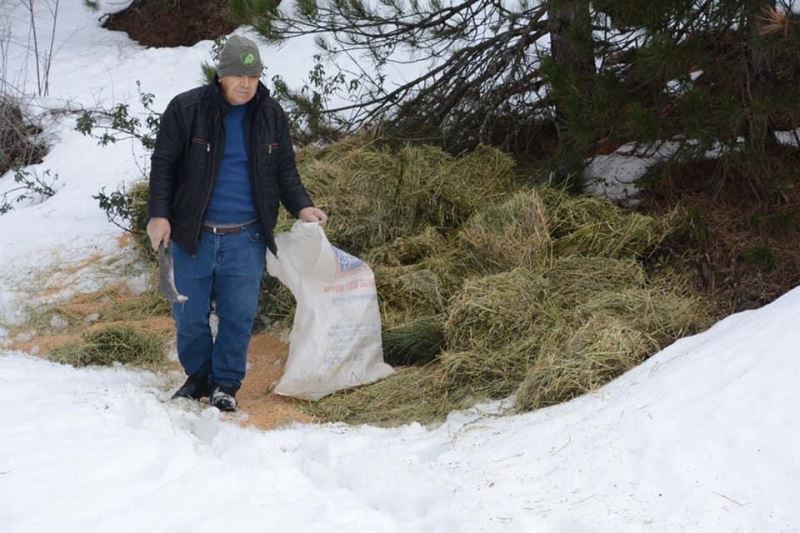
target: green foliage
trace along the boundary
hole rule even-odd
[[[535,43],[544,34],[546,6],[526,3],[497,5],[485,1],[456,7],[439,1],[388,0],[372,3],[359,0],[301,0],[279,10],[277,3],[252,0],[231,0],[228,5],[232,15],[251,24],[270,42],[314,34],[328,71],[325,76],[339,85],[338,93],[354,103],[336,111],[320,104],[314,93],[324,97],[327,90],[313,79],[301,102],[296,95],[284,95],[313,120],[318,111],[324,115],[338,114],[338,119],[325,119],[350,133],[365,125],[386,124],[394,136],[410,138],[432,137],[445,143],[453,152],[472,148],[480,143],[490,143],[489,138],[503,138],[506,144],[531,142],[517,125],[522,123],[526,131],[533,129],[535,112],[545,113],[549,104],[533,94],[532,85],[538,84]],[[404,84],[393,84],[386,81],[395,64],[406,63],[407,51],[418,61],[441,66],[422,69],[422,74]],[[354,71],[344,71],[340,57],[348,57],[357,65]]]
[[[227,0],[227,6],[229,19],[236,24],[251,24],[268,42],[275,42],[281,40],[273,23],[274,17],[277,16],[280,0]]]
[[[0,215],[4,214],[14,209],[14,204],[29,201],[35,203],[40,203],[53,196],[56,192],[57,183],[59,178],[57,173],[51,173],[50,169],[45,170],[41,175],[34,169],[18,167],[14,170],[14,182],[18,185],[6,191],[0,199]]]
[[[393,136],[427,137],[454,152],[484,143],[512,151],[531,144],[525,133],[538,121],[557,122],[558,140],[550,175],[556,183],[565,182],[577,190],[585,161],[600,146],[616,146],[633,141],[653,143],[679,138],[685,140],[674,160],[697,157],[713,147],[729,153],[743,143],[768,154],[772,148],[772,131],[800,127],[800,108],[794,89],[800,81],[800,34],[797,15],[780,6],[773,14],[759,10],[770,3],[615,0],[504,4],[501,10],[491,1],[474,2],[462,9],[436,0],[427,2],[386,0],[373,4],[359,0],[301,1],[280,10],[274,0],[229,0],[229,11],[239,21],[252,23],[270,41],[324,33],[329,37],[316,39],[322,53],[308,86],[297,92],[289,91],[279,78],[274,78],[275,92],[291,110],[298,129],[320,129],[322,140],[329,141],[332,133],[378,124]],[[387,74],[399,50],[410,50],[412,57],[438,65],[400,87],[387,85]],[[324,102],[333,94],[348,94],[354,102],[339,121],[329,118],[333,111]],[[360,72],[347,73],[330,69],[343,54],[358,59]],[[554,50],[544,51],[534,46],[549,35]],[[768,175],[761,169],[755,179],[762,182]]]
[[[272,0],[227,0],[227,7],[230,20],[237,24],[247,24],[269,12],[272,9],[276,8],[279,2]]]
[[[742,253],[741,258],[744,262],[766,272],[772,271],[776,268],[777,264],[775,256],[771,249],[766,245],[756,245],[746,250]]]
[[[348,84],[345,76],[340,72],[331,75],[327,73],[321,54],[314,54],[314,67],[308,74],[309,83],[304,84],[299,90],[291,90],[280,76],[273,76],[272,80],[273,88],[272,95],[282,106],[289,117],[293,139],[301,145],[313,142],[331,143],[341,136],[342,124],[335,115],[327,113],[329,98],[338,92],[348,91],[352,94],[359,89],[359,82],[355,79]]]
[[[211,51],[212,58],[212,62],[203,62],[201,65],[201,69],[202,73],[201,82],[205,84],[209,84],[213,83],[217,74],[216,65],[219,60],[219,55],[227,40],[227,36],[220,36],[214,40]]]
[[[800,230],[800,220],[795,212],[791,212],[787,213],[783,212],[771,213],[773,214],[764,215],[758,214],[754,215],[753,220],[754,225],[763,227],[772,234],[781,235],[789,234]]]
[[[700,243],[706,243],[710,241],[711,237],[711,232],[708,223],[702,213],[697,208],[693,207],[687,210],[685,221],[683,229],[687,236],[694,241]]]
[[[99,145],[103,146],[127,140],[137,142],[146,153],[153,150],[160,123],[161,114],[153,110],[154,94],[142,90],[140,82],[136,81],[139,99],[144,111],[144,116],[131,115],[129,104],[120,103],[109,109],[102,108],[86,109],[81,112],[76,122],[75,129],[81,133],[97,140]],[[125,231],[132,233],[139,248],[146,256],[155,259],[146,234],[146,228],[149,218],[147,207],[149,192],[147,179],[149,171],[147,167],[140,167],[140,176],[134,179],[134,185],[129,188],[123,185],[108,194],[104,188],[92,197],[97,200],[100,208],[105,212],[108,220]]]
[[[421,319],[407,325],[386,329],[382,332],[383,351],[386,362],[392,365],[419,365],[428,363],[434,360],[442,350],[445,344],[444,332],[440,322],[430,319]]]
[[[146,229],[149,219],[148,209],[149,189],[148,181],[142,181],[136,182],[131,186],[122,185],[110,193],[106,193],[104,188],[98,193],[91,197],[98,201],[99,208],[104,211],[109,221],[118,227],[133,235],[137,246],[142,253],[151,260],[155,260],[155,255],[150,244]]]
[[[133,298],[118,298],[114,299],[109,310],[104,313],[104,319],[111,321],[117,321],[144,320],[160,316],[170,316],[171,312],[171,303],[155,288],[153,288]]]
[[[781,146],[772,146],[766,149],[748,144],[729,151],[720,157],[718,164],[720,174],[714,183],[719,191],[731,186],[748,189],[758,197],[765,205],[769,205],[771,198],[776,197],[780,199],[784,194],[796,188],[800,182],[800,151],[793,147]]]
[[[140,102],[146,111],[143,119],[137,116],[131,115],[129,111],[129,104],[120,103],[109,109],[100,108],[84,109],[77,119],[75,129],[84,135],[97,139],[98,143],[103,146],[116,143],[123,140],[137,140],[145,149],[150,150],[154,148],[161,115],[151,108],[155,97],[152,93],[142,92],[141,83],[136,81]]]
[[[662,28],[669,15],[684,10],[683,4],[687,4],[685,0],[678,1],[672,0],[599,0],[594,2],[594,7],[599,11],[607,15],[615,27],[624,30],[644,27],[649,28]]]
[[[604,0],[593,3],[598,23],[608,24],[621,31],[613,47],[601,42],[598,46],[598,72],[591,95],[581,94],[575,80],[549,56],[542,60],[542,76],[548,84],[562,120],[560,132],[561,152],[565,146],[592,148],[601,142],[615,146],[630,142],[657,144],[664,141],[679,141],[680,147],[671,157],[674,162],[703,158],[710,149],[722,155],[708,187],[716,193],[726,187],[732,176],[737,180],[747,175],[748,186],[762,199],[783,191],[798,180],[790,165],[782,164],[786,150],[778,146],[772,134],[777,130],[794,130],[800,127],[800,103],[795,90],[800,80],[800,17],[783,6],[768,13],[755,4],[724,2],[696,4],[685,0]]]

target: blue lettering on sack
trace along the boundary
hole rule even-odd
[[[333,248],[336,254],[340,272],[346,273],[360,268],[365,265],[362,260],[343,251],[335,247]]]

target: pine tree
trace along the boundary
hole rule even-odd
[[[230,0],[231,10],[244,20],[248,17],[268,40],[280,41],[302,35],[316,35],[318,45],[328,56],[347,55],[356,59],[358,72],[347,74],[347,87],[359,94],[359,99],[351,105],[329,111],[349,114],[350,123],[356,126],[378,122],[386,123],[395,135],[442,143],[454,151],[483,143],[498,145],[510,150],[527,150],[537,142],[536,133],[554,112],[541,69],[540,55],[547,52],[547,42],[551,29],[548,11],[555,11],[562,21],[554,30],[558,52],[555,62],[577,79],[582,93],[591,91],[593,68],[591,29],[588,14],[588,0],[562,0],[560,4],[474,0],[447,2],[439,0],[382,0],[376,3],[357,0],[300,0],[293,11],[282,10],[264,0]],[[390,65],[408,58],[428,66],[420,75],[399,85],[392,85],[389,78]]]

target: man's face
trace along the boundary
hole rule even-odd
[[[259,80],[259,77],[247,76],[224,76],[219,79],[220,84],[224,98],[230,105],[239,105],[247,103],[255,96]]]

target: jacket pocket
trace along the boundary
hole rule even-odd
[[[197,136],[192,136],[187,156],[187,165],[188,175],[184,177],[190,182],[197,184],[204,183],[208,178],[209,167],[211,163],[211,155],[212,145],[207,139]]]
[[[265,176],[273,174],[276,170],[278,163],[278,157],[280,145],[279,143],[265,143],[260,145],[257,155],[257,171],[259,176]]]
[[[210,142],[206,139],[205,139],[198,137],[192,137],[191,141],[192,141],[193,144],[200,145],[208,154],[211,150],[211,146]]]

